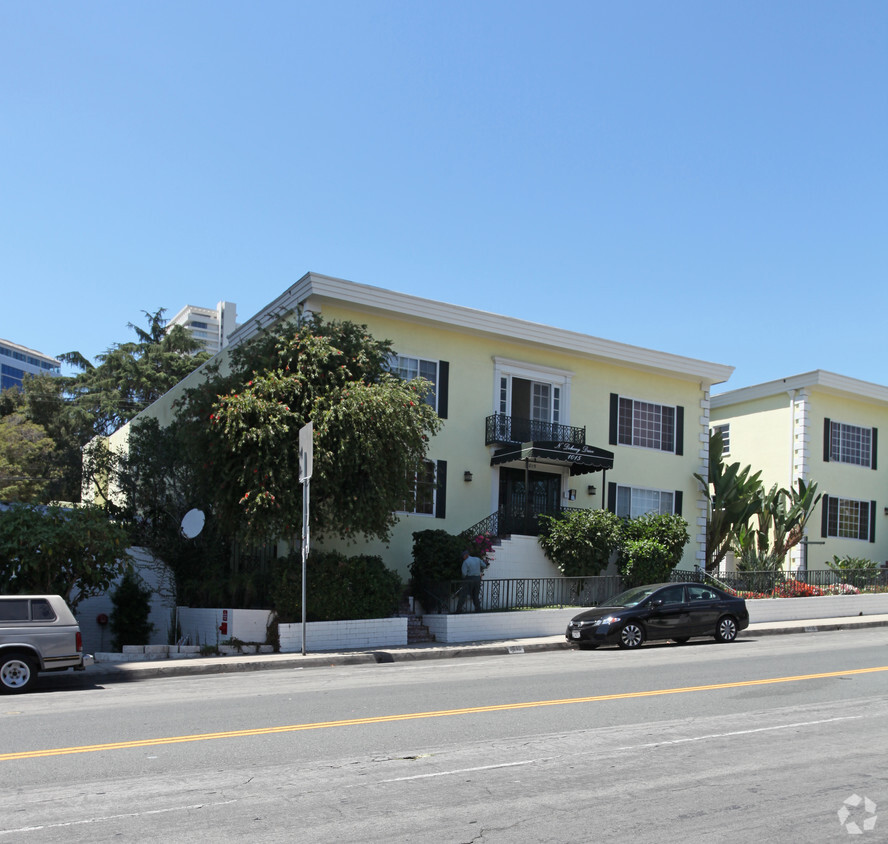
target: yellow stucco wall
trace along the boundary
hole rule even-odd
[[[795,434],[797,447],[806,448],[804,480],[816,482],[819,493],[842,498],[876,502],[875,541],[822,536],[822,505],[818,504],[808,524],[807,534],[812,543],[808,546],[807,563],[808,569],[822,569],[835,557],[849,556],[882,561],[888,560],[888,518],[885,514],[888,498],[887,463],[879,456],[876,469],[823,459],[825,420],[867,428],[888,430],[888,405],[848,393],[841,393],[812,385],[796,401],[804,401],[804,414],[796,414]],[[775,483],[785,488],[790,485],[793,454],[793,417],[788,393],[782,393],[711,409],[711,425],[730,423],[731,451],[726,460],[762,470],[762,481],[768,488]],[[801,442],[802,426],[805,440]]]
[[[490,465],[493,448],[485,444],[485,418],[498,410],[498,386],[495,375],[495,358],[572,374],[563,400],[561,423],[586,427],[586,442],[615,453],[615,466],[604,479],[600,473],[573,476],[562,470],[562,490],[576,489],[576,500],[561,503],[578,507],[601,507],[606,493],[604,482],[683,493],[683,515],[689,525],[690,541],[681,568],[692,569],[698,561],[700,531],[699,485],[693,475],[702,470],[706,432],[702,401],[705,389],[698,380],[661,371],[644,371],[609,360],[592,359],[570,351],[490,333],[465,331],[442,322],[423,321],[328,300],[319,304],[325,319],[351,320],[366,325],[375,337],[392,340],[397,353],[432,360],[449,361],[449,414],[440,433],[430,442],[429,459],[448,461],[447,518],[403,513],[387,544],[374,541],[348,546],[333,541],[326,544],[347,551],[380,554],[388,566],[406,576],[411,559],[413,532],[435,528],[458,534],[496,511],[499,489],[499,469]],[[648,449],[608,444],[611,392],[638,400],[684,407],[684,454],[678,455]],[[199,369],[144,413],[168,425],[175,400],[204,374]],[[227,350],[213,359],[225,365]],[[121,442],[127,437],[126,428],[114,436]],[[551,465],[536,467],[547,472],[560,471]],[[598,489],[593,497],[586,492],[590,483]],[[463,481],[464,471],[472,472],[472,482]]]

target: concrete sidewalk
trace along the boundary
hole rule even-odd
[[[323,652],[302,654],[267,654],[166,659],[125,663],[97,663],[75,674],[87,682],[133,681],[158,677],[169,677],[271,670],[317,668],[365,664],[380,664],[421,660],[526,653],[567,649],[571,647],[563,635],[501,641],[490,641],[444,645],[433,643],[377,650],[370,649],[339,652]],[[740,633],[739,639],[783,634],[808,633],[888,626],[888,614],[839,618],[756,623]]]

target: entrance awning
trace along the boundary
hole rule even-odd
[[[491,459],[491,465],[498,465],[515,461],[526,460],[563,467],[569,467],[571,476],[612,469],[614,461],[614,453],[591,445],[562,442],[534,441],[497,450]]]

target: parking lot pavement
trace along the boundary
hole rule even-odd
[[[563,634],[550,636],[500,641],[490,641],[450,644],[433,643],[381,649],[366,649],[338,652],[322,652],[302,654],[266,654],[231,656],[172,658],[134,662],[97,662],[78,675],[88,682],[129,681],[152,678],[253,671],[298,669],[367,664],[375,664],[422,660],[510,654],[566,649],[570,647]],[[756,623],[741,632],[740,638],[787,634],[800,634],[870,627],[888,626],[888,614],[839,618]]]

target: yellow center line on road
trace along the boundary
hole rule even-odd
[[[875,673],[888,671],[888,666],[875,667],[724,683],[550,700],[546,700],[389,715],[290,725],[156,738],[0,754],[0,762],[85,753],[158,746],[183,743],[286,733],[349,726],[381,724],[393,722],[535,708],[539,707],[601,702],[697,692],[733,689]]]

